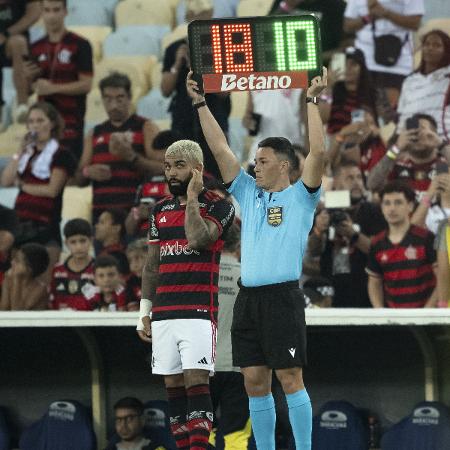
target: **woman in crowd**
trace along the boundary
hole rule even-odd
[[[24,138],[19,152],[14,155],[2,173],[1,182],[2,186],[17,186],[19,190],[15,205],[15,209],[19,222],[18,232],[16,238],[16,243],[20,245],[27,242],[33,242],[41,244],[47,248],[50,258],[50,268],[57,261],[61,247],[60,225],[63,189],[69,177],[75,172],[76,162],[70,152],[59,146],[59,140],[62,134],[64,125],[62,118],[53,106],[44,102],[39,102],[30,107],[27,118],[27,125],[28,131]]]
[[[450,38],[445,32],[439,30],[432,30],[424,35],[422,39],[422,53],[419,68],[405,79],[402,86],[398,107],[399,119],[399,128],[403,128],[405,120],[417,113],[425,111],[435,119],[438,125],[438,134],[448,142],[450,135]]]
[[[14,253],[11,263],[11,268],[6,272],[1,294],[0,305],[0,310],[38,310],[47,309],[48,305],[48,296],[47,285],[42,278],[42,276],[48,268],[49,262],[49,257],[46,249],[43,245],[32,243],[24,245]]]

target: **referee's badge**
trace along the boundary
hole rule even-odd
[[[275,206],[277,207],[268,207],[267,212],[267,218],[268,224],[274,227],[275,227],[279,226],[282,222],[282,207]]]

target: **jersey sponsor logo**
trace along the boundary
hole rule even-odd
[[[200,252],[197,251],[190,248],[187,244],[183,245],[177,241],[173,244],[169,244],[167,243],[161,246],[160,251],[160,257],[167,256],[180,256],[181,254],[190,255],[195,254],[200,256]]]
[[[267,208],[267,218],[268,224],[274,227],[275,227],[279,226],[282,222],[282,207],[275,206],[277,207],[271,207]]]
[[[288,350],[291,355],[293,358],[295,357],[296,349],[297,348],[289,348]]]

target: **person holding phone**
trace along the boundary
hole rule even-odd
[[[369,173],[367,184],[369,189],[373,191],[380,191],[387,181],[398,179],[405,181],[417,194],[427,191],[434,176],[438,162],[447,160],[439,152],[442,141],[437,132],[437,124],[433,117],[426,114],[415,114],[406,121],[406,126],[394,138],[386,154]]]
[[[15,209],[19,222],[16,239],[18,245],[30,242],[38,243],[46,246],[50,257],[50,269],[55,264],[59,256],[62,243],[60,229],[63,190],[68,179],[75,172],[76,162],[72,154],[59,144],[59,140],[62,135],[64,123],[60,115],[52,105],[42,102],[38,102],[30,107],[27,118],[28,133],[24,137],[21,150],[13,156],[3,171],[1,178],[1,185],[6,187],[13,186],[19,187],[19,192],[15,204]]]

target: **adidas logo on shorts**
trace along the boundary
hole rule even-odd
[[[203,357],[202,359],[197,362],[200,364],[208,364],[208,362],[206,358],[207,357]]]

